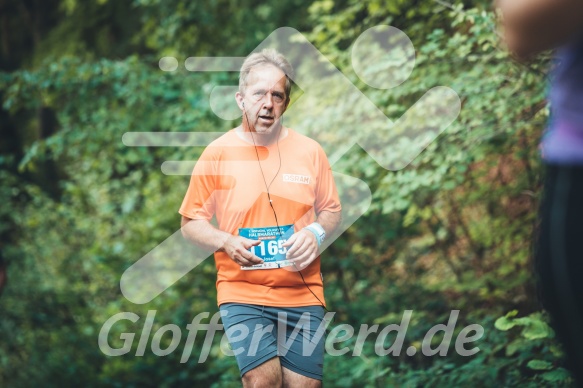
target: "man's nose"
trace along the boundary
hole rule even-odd
[[[264,103],[264,107],[268,109],[271,109],[273,106],[273,98],[271,93],[267,93],[265,94]]]

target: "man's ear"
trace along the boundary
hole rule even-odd
[[[238,105],[240,110],[243,111],[245,110],[244,105],[243,99],[244,99],[243,95],[239,92],[237,92],[235,96],[235,97],[237,104]]]

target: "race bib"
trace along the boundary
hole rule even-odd
[[[293,224],[278,227],[244,228],[239,228],[239,235],[253,240],[258,240],[262,241],[259,245],[251,247],[250,252],[264,260],[263,264],[259,264],[248,267],[241,266],[241,269],[247,270],[283,268],[294,264],[286,259],[287,248],[282,245],[294,234],[294,229]]]

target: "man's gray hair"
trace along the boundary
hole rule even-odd
[[[275,49],[264,49],[260,52],[251,54],[245,60],[241,68],[239,78],[239,92],[244,95],[247,83],[247,78],[251,70],[255,67],[265,65],[273,65],[282,71],[286,77],[285,89],[286,97],[286,102],[289,101],[291,89],[291,79],[294,75],[294,71],[292,66],[284,56]]]

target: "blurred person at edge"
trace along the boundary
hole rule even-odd
[[[501,13],[501,25],[505,43],[518,60],[524,61],[542,51],[557,48],[550,79],[549,97],[551,112],[549,123],[541,143],[542,157],[546,168],[543,199],[539,214],[540,228],[535,249],[536,273],[543,306],[550,314],[552,325],[565,349],[568,367],[574,376],[578,386],[583,386],[583,245],[581,241],[583,234],[583,0],[498,0],[495,4]]]

